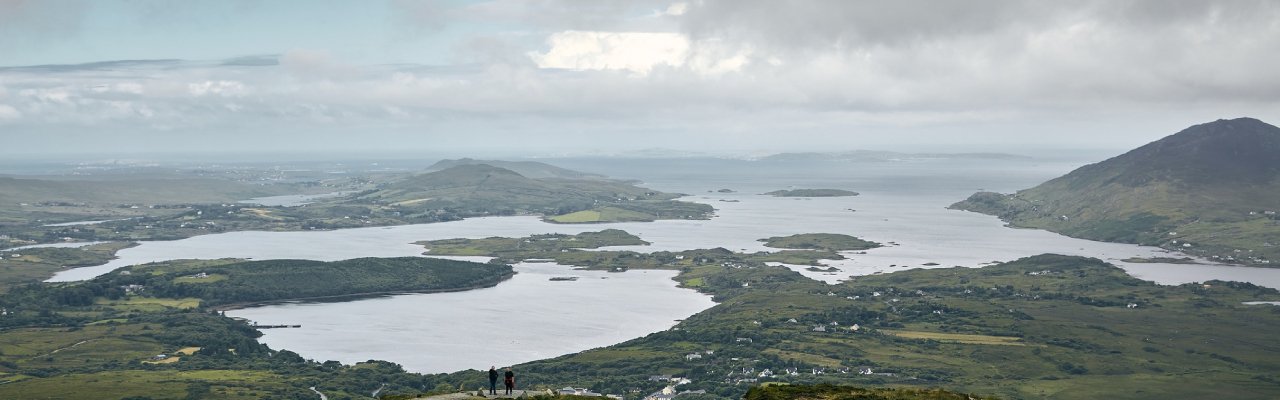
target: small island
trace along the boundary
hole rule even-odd
[[[865,240],[849,235],[826,233],[808,233],[777,237],[772,237],[760,240],[766,247],[788,249],[821,250],[834,252],[839,251],[869,250],[883,246],[879,243]]]
[[[769,195],[776,197],[845,197],[858,196],[859,193],[851,191],[839,189],[796,189],[792,190],[779,190],[763,193]]]

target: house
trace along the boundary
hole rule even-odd
[[[813,375],[820,375],[825,374],[825,369],[823,368],[812,368],[811,370]]]
[[[795,375],[799,375],[798,368],[794,367],[789,367],[784,370],[784,374],[793,376]]]
[[[855,323],[850,328],[851,331],[855,332],[859,330],[860,330],[860,325]]]
[[[561,389],[556,392],[561,395],[571,395],[593,397],[599,397],[603,396],[602,394],[590,391],[591,390],[584,388],[580,388],[566,387]]]
[[[159,354],[152,357],[151,356],[151,360],[156,361],[164,360],[168,358],[169,356],[165,354]]]
[[[735,342],[740,343],[753,343],[753,339],[751,338],[743,337],[739,337],[735,339]]]
[[[787,321],[789,323],[798,323],[798,321],[794,318],[792,318]]]
[[[1129,303],[1125,306],[1129,309],[1133,309],[1138,307],[1138,304],[1134,303]]]
[[[812,331],[817,332],[826,332],[826,326],[822,325],[815,325],[812,329]]]
[[[771,377],[775,374],[769,369],[765,369],[759,373],[757,377],[764,378]]]
[[[857,369],[859,374],[864,375],[870,375],[874,373],[872,368],[869,366],[862,366]]]
[[[675,398],[679,393],[675,389],[675,387],[670,385],[665,387],[661,390],[653,393],[645,397],[644,396],[644,400],[670,400]]]
[[[690,353],[685,356],[686,360],[690,361],[703,358],[702,357],[702,355],[697,353]]]
[[[669,381],[673,378],[672,377],[671,375],[653,375],[648,377],[648,381],[658,382],[661,381]]]

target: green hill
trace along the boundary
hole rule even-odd
[[[1197,125],[1113,158],[1083,167],[1033,188],[1008,195],[988,192],[980,192],[950,207],[998,216],[1016,226],[1044,229],[1086,239],[1155,245],[1228,261],[1264,265],[1280,258],[1280,225],[1276,213],[1280,208],[1280,128],[1249,117]]]
[[[672,200],[682,195],[656,191],[616,181],[553,178],[533,179],[511,170],[486,164],[464,164],[434,172],[416,175],[383,185],[376,189],[347,201],[370,203],[392,208],[407,214],[436,213],[445,212],[463,217],[485,215],[520,215],[525,214],[555,216],[590,210],[627,210],[625,213],[614,212],[606,214],[619,216],[617,220],[645,221],[659,219],[706,219],[713,210],[710,206]],[[556,222],[611,222],[611,220],[573,220]]]
[[[817,385],[763,385],[750,388],[742,399],[747,400],[902,400],[961,400],[994,399],[991,397],[977,396],[937,389],[883,388],[866,388],[850,386],[840,386],[827,384]]]
[[[429,167],[427,171],[439,171],[463,165],[487,165],[510,170],[528,178],[539,179],[555,178],[572,179],[605,180],[607,176],[571,170],[540,162],[528,161],[480,160],[467,158],[451,159],[442,160]]]

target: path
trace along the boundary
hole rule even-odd
[[[504,394],[505,390],[500,389],[497,395],[490,395],[485,390],[483,396],[476,396],[476,392],[470,392],[454,393],[439,395],[420,397],[414,400],[459,400],[480,399],[484,398],[493,399],[505,399],[528,398],[540,394],[546,394],[546,391],[537,391],[513,390],[511,395]]]

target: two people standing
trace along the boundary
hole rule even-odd
[[[510,396],[515,386],[515,376],[510,367],[506,367],[504,375],[505,394]],[[499,374],[495,367],[492,365],[488,372],[489,381],[490,383],[490,395],[496,395],[496,385]]]

